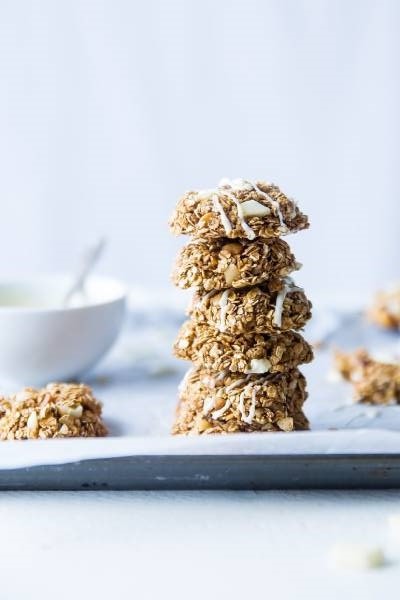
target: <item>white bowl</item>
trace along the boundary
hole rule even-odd
[[[85,287],[86,299],[85,304],[62,309],[62,299],[71,279],[65,276],[53,276],[29,280],[0,283],[0,380],[26,385],[42,385],[52,381],[66,381],[77,378],[96,364],[109,349],[117,337],[122,325],[125,311],[125,290],[121,284],[111,279],[99,277],[90,277]]]

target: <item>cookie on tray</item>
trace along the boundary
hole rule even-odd
[[[371,404],[378,404],[382,405],[400,403],[400,364],[393,362],[384,362],[376,360],[369,355],[367,351],[361,349],[351,353],[336,352],[335,357],[335,367],[344,379],[352,383],[353,387],[354,398],[356,402]]]
[[[107,430],[101,418],[102,408],[101,403],[94,398],[90,388],[82,384],[53,383],[41,389],[26,388],[13,396],[0,399],[0,440],[14,440],[77,437],[95,437],[107,435]]]
[[[189,191],[179,200],[170,222],[171,229],[174,234],[187,234],[203,239],[226,238],[245,238],[252,240],[258,237],[264,238],[277,237],[308,228],[309,224],[307,216],[302,213],[295,202],[287,197],[276,185],[262,181],[251,182],[244,179],[237,179],[232,181],[225,179],[220,182],[217,188],[198,191]]]
[[[400,329],[400,286],[390,291],[382,292],[377,294],[371,307],[368,311],[368,316],[370,321],[381,327],[389,329]]]
[[[233,241],[226,238],[206,242],[199,240],[190,243],[183,248],[178,256],[173,273],[173,282],[179,287],[184,289],[194,287],[207,291],[224,289],[230,287],[239,288],[257,285],[272,277],[281,278],[288,275],[301,267],[291,252],[289,245],[283,239],[275,238],[268,240],[258,239],[254,241],[242,240]]]
[[[297,369],[281,374],[262,376],[250,375],[246,376],[223,372],[213,377],[201,369],[194,369],[189,371],[181,385],[180,399],[172,434],[208,434],[219,433],[285,431],[308,429],[308,421],[303,412],[302,407],[307,397],[305,378]]]
[[[257,374],[274,373],[287,371],[312,360],[313,354],[311,347],[300,334],[293,331],[289,331],[273,335],[268,335],[253,333],[245,333],[239,336],[234,336],[220,332],[206,325],[199,325],[189,320],[181,328],[174,346],[175,355],[179,358],[192,361],[197,367],[202,367],[207,371],[219,372],[226,370],[231,372],[248,374],[253,373]]]
[[[249,289],[230,289],[215,293],[213,292],[206,293],[198,291],[195,295],[188,311],[190,315],[196,323],[208,325],[220,331],[234,335],[252,332],[263,333],[275,333],[292,329],[297,330],[303,328],[311,316],[311,303],[307,298],[303,290],[295,286],[289,277],[282,281],[275,282],[253,287]]]

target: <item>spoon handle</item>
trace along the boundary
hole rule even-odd
[[[82,258],[81,264],[74,277],[71,285],[64,296],[63,303],[64,307],[68,305],[74,295],[82,290],[87,277],[100,257],[104,250],[106,243],[106,239],[102,237],[86,250]]]

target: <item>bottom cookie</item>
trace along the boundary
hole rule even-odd
[[[247,432],[304,430],[309,428],[309,423],[302,410],[307,395],[305,378],[297,368],[282,374],[261,376],[251,375],[245,376],[223,372],[213,378],[201,369],[193,369],[188,372],[181,385],[180,398],[172,431],[173,434],[201,434]]]

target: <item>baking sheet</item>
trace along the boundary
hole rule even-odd
[[[182,318],[181,307],[162,306],[156,310],[146,301],[143,307],[134,304],[129,315],[124,333],[111,354],[86,380],[104,404],[104,416],[110,431],[110,437],[102,439],[73,439],[44,441],[10,442],[1,445],[0,470],[11,470],[51,465],[60,465],[99,459],[105,460],[126,457],[194,457],[261,456],[265,457],[300,456],[310,457],[333,456],[390,456],[394,459],[400,452],[400,406],[376,407],[352,404],[350,387],[346,383],[332,381],[330,370],[332,348],[353,349],[363,345],[383,357],[399,357],[399,336],[368,325],[359,313],[331,310],[327,308],[317,310],[305,334],[310,341],[322,343],[322,348],[316,352],[316,360],[302,370],[308,378],[310,395],[305,410],[311,422],[312,431],[308,432],[196,437],[171,437],[169,433],[176,401],[177,386],[188,365],[171,357],[170,348]],[[1,389],[7,392],[12,390],[4,381]]]

